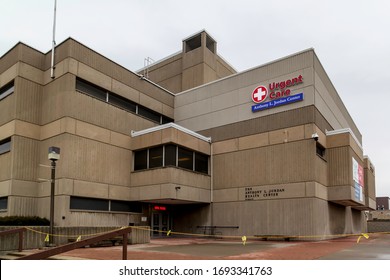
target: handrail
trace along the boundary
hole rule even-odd
[[[131,227],[127,227],[121,229],[109,232],[98,236],[92,237],[87,239],[64,245],[60,246],[54,248],[29,255],[18,258],[18,260],[39,260],[48,258],[52,256],[70,251],[76,249],[89,245],[118,236],[122,235],[123,238],[122,257],[123,260],[127,260],[127,242],[128,234],[132,229]]]
[[[0,236],[4,236],[12,234],[18,233],[19,237],[18,247],[18,251],[21,252],[23,249],[23,232],[27,231],[26,230],[26,228],[24,227],[20,228],[17,228],[9,230],[1,231],[0,232]]]

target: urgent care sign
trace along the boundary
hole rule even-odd
[[[303,78],[301,74],[299,76],[289,79],[278,82],[273,82],[268,85],[268,87],[261,85],[254,89],[251,96],[253,102],[257,104],[252,106],[252,112],[259,111],[285,105],[303,100],[303,93],[299,93],[291,96],[291,91],[290,87],[292,87],[303,83]]]

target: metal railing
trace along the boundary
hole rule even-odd
[[[122,259],[127,261],[127,251],[128,235],[132,230],[131,226],[117,230],[113,231],[97,236],[93,237],[83,240],[56,247],[51,249],[46,250],[18,258],[18,260],[37,260],[46,259],[52,256],[67,252],[76,249],[97,243],[105,240],[109,240],[118,236],[122,236]]]
[[[17,233],[19,235],[18,250],[20,253],[23,249],[23,233],[26,232],[26,228],[22,227],[23,228],[18,228],[4,231],[0,231],[0,236],[4,236],[12,234],[16,234]]]

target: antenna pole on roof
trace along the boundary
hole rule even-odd
[[[149,66],[155,61],[152,58],[148,57],[144,59],[144,72],[143,76],[147,79],[149,79]]]
[[[54,65],[55,51],[56,44],[55,39],[56,20],[56,12],[57,0],[55,0],[54,3],[54,12],[53,29],[53,36],[52,45],[51,62],[51,78],[54,79],[55,77],[54,71],[55,67]]]

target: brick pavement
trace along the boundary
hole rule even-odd
[[[193,238],[176,238],[172,237],[163,239],[152,239],[150,244],[128,245],[128,260],[306,260],[319,259],[344,250],[354,248],[362,244],[373,242],[381,236],[377,234],[370,234],[370,239],[361,238],[358,245],[356,236],[320,241],[302,241],[296,242],[292,241],[288,242],[276,241],[250,241],[244,246],[242,242],[229,240],[220,240]],[[116,246],[112,247],[82,248],[61,255],[88,259],[105,260],[120,260],[122,255],[122,246]],[[385,241],[390,247],[390,238],[385,236]]]

